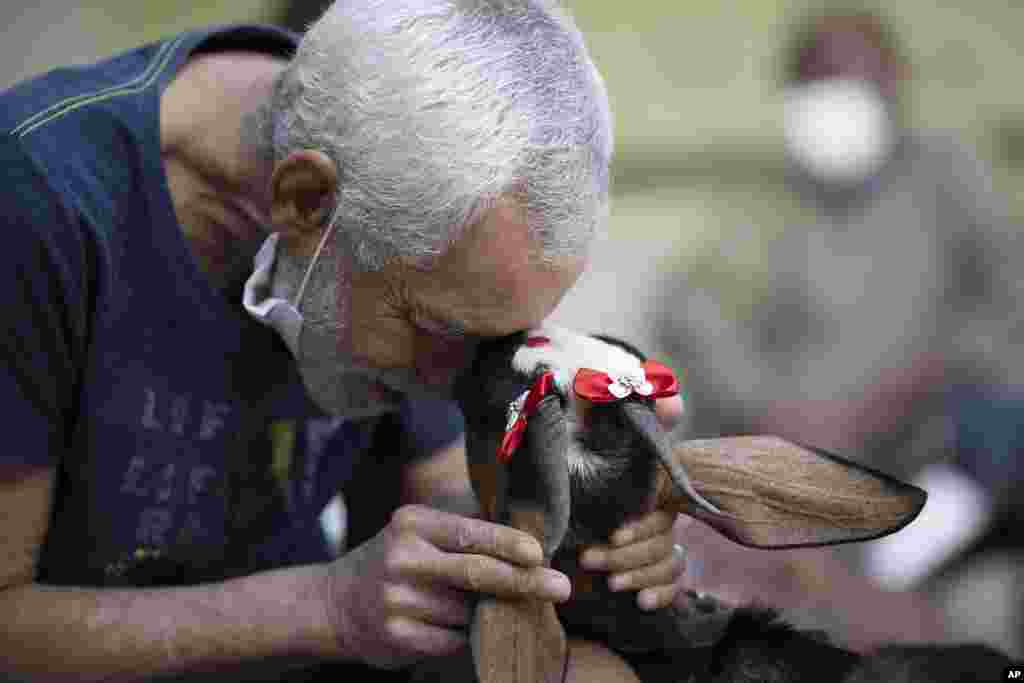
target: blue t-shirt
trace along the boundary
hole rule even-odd
[[[183,34],[89,66],[56,70],[0,93],[0,163],[5,170],[0,192],[4,238],[0,259],[3,329],[0,335],[0,402],[9,436],[0,461],[57,466],[59,475],[50,527],[40,562],[39,581],[85,585],[189,583],[329,557],[317,516],[351,472],[354,458],[369,445],[373,425],[324,416],[307,397],[291,357],[274,332],[248,319],[241,306],[214,289],[196,263],[176,219],[162,164],[158,118],[161,93],[190,55],[203,51],[240,48],[288,57],[296,47],[294,35],[272,27],[236,26]],[[412,405],[401,413],[423,453],[457,438],[460,419],[449,404]],[[395,457],[417,456],[414,448]],[[432,431],[415,431],[426,422]]]

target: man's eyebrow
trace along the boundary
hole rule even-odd
[[[468,327],[465,322],[446,315],[441,315],[436,312],[430,311],[423,311],[419,321],[420,326],[425,328],[429,332],[442,335],[447,337],[458,338],[469,336],[475,336],[468,331]]]
[[[427,331],[453,338],[486,339],[502,337],[521,330],[513,329],[491,328],[485,325],[481,326],[468,323],[457,314],[439,309],[427,308],[421,308],[418,317],[418,322],[422,327],[424,322],[429,327]]]
[[[442,315],[438,312],[426,314],[436,333],[455,339],[472,339],[481,340],[502,337],[512,333],[508,331],[498,331],[473,326],[454,316]]]

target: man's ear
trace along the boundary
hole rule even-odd
[[[271,220],[275,227],[293,237],[317,235],[323,227],[331,211],[337,185],[338,174],[336,165],[327,155],[319,151],[307,149],[293,152],[275,166],[271,180],[272,199]]]

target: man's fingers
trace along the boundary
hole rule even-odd
[[[671,534],[676,515],[658,509],[622,526],[612,536],[612,546],[592,546],[586,549],[581,556],[581,563],[585,568],[593,570],[609,570],[613,571],[643,566],[645,557],[644,553],[650,550],[652,544],[643,544],[648,540],[664,537],[662,543],[653,547],[660,548],[662,552],[668,552],[666,542],[670,542]],[[662,557],[657,555],[649,558],[648,564]]]
[[[680,587],[675,584],[668,584],[645,589],[641,591],[637,594],[637,604],[642,610],[649,611],[666,607],[672,604],[680,591]]]
[[[442,584],[454,589],[511,598],[528,598],[558,602],[564,601],[572,591],[567,577],[559,572],[539,566],[543,559],[539,543],[531,536],[515,529],[419,506],[405,506],[394,513],[390,528],[398,543],[389,554],[385,570],[391,577],[414,583]]]
[[[403,506],[393,516],[392,521],[395,532],[415,534],[444,551],[455,553],[476,554],[499,558],[524,567],[534,567],[543,564],[543,551],[538,541],[530,535],[516,529],[477,519],[473,519],[418,505]]]
[[[571,584],[565,575],[549,568],[539,567],[528,569],[517,567],[488,556],[457,553],[438,553],[422,564],[423,579],[429,581],[442,581],[454,588],[475,593],[489,594],[505,598],[528,598],[554,602],[567,600],[571,592]]]
[[[611,540],[612,545],[620,547],[659,535],[672,528],[676,515],[662,510],[656,510],[625,524],[613,533]]]
[[[671,554],[658,562],[635,569],[614,574],[609,577],[609,586],[613,591],[632,590],[638,590],[672,584],[676,582],[685,570],[685,560],[682,553],[677,550],[680,546],[674,546]]]
[[[671,431],[681,420],[684,414],[685,408],[684,402],[681,395],[677,395],[659,399],[655,403],[655,410],[656,416],[662,428]]]
[[[413,619],[439,626],[456,627],[463,627],[470,623],[472,615],[472,604],[462,592],[441,586],[433,585],[428,592],[410,584],[392,584],[387,587],[382,596],[381,608],[392,614],[400,614]]]
[[[419,659],[429,656],[440,656],[454,653],[467,645],[468,637],[461,631],[425,623],[414,619],[403,617],[396,617],[386,621],[385,632],[393,642],[402,646],[406,650],[420,654]],[[413,663],[413,661],[395,662],[396,668]]]
[[[673,552],[673,540],[669,534],[661,534],[645,540],[621,547],[603,550],[588,549],[584,555],[583,566],[588,569],[596,569],[615,573],[627,571],[649,566],[661,561]],[[600,567],[595,567],[589,559],[597,555],[600,560]]]

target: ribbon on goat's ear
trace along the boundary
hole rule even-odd
[[[526,429],[528,418],[535,414],[538,405],[553,389],[555,385],[555,377],[551,371],[545,371],[540,375],[531,388],[509,404],[506,430],[497,452],[498,462],[507,463],[521,442]]]
[[[679,384],[672,370],[666,366],[653,360],[648,360],[641,364],[641,373],[615,375],[587,368],[580,368],[574,380],[573,386],[577,397],[596,403],[606,403],[620,400],[634,393],[646,398],[657,399],[677,395],[679,391]]]

